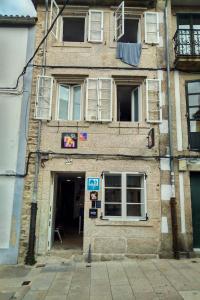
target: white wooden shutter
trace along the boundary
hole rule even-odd
[[[40,76],[38,77],[36,94],[35,113],[35,118],[37,119],[46,120],[50,120],[51,118],[51,109],[52,99],[53,81],[53,77],[47,76]]]
[[[88,41],[93,42],[103,42],[103,12],[98,10],[90,10],[89,13],[89,18],[88,35]]]
[[[50,19],[50,27],[51,25],[57,16],[59,12],[59,8],[55,0],[51,0],[51,4]],[[53,27],[51,32],[56,39],[58,39],[59,27],[59,19],[57,19],[54,26]]]
[[[159,14],[156,12],[145,12],[145,43],[152,44],[159,44]]]
[[[103,79],[99,79],[99,86],[98,90],[99,90],[98,94],[99,98],[99,120],[102,121],[112,121],[112,80],[111,78],[105,79],[107,78],[101,78]]]
[[[86,90],[86,120],[89,121],[98,121],[98,83],[98,79],[87,79]]]
[[[124,34],[124,0],[118,7],[115,12],[115,40],[118,41]]]
[[[146,95],[147,105],[146,103],[147,111],[147,122],[152,123],[158,123],[162,122],[162,110],[161,91],[161,81],[158,79],[147,79],[146,82]]]

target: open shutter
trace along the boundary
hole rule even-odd
[[[157,12],[145,12],[145,43],[152,44],[159,44],[159,16]]]
[[[88,41],[93,42],[103,42],[103,13],[102,11],[94,10],[90,10],[89,13],[89,19],[88,36]]]
[[[35,113],[35,118],[37,119],[46,120],[50,120],[51,118],[51,107],[52,99],[53,81],[53,77],[47,76],[40,76],[38,77],[37,86],[36,96]]]
[[[146,82],[146,89],[147,109],[147,122],[152,123],[158,123],[162,122],[162,112],[161,93],[161,81],[158,79],[147,79]]]
[[[86,92],[86,120],[89,121],[98,121],[98,83],[98,79],[87,79]]]
[[[115,40],[118,41],[124,34],[124,1],[122,2],[121,3],[116,10],[114,16],[115,14]]]
[[[51,25],[57,16],[59,12],[59,8],[55,0],[51,0],[51,4],[50,19],[50,27]],[[51,33],[52,31],[53,36],[57,39],[58,39],[59,25],[59,19],[57,19],[54,26],[53,27]]]
[[[98,87],[99,93],[98,92],[99,97],[99,120],[102,121],[112,121],[112,79],[99,79],[99,89]]]

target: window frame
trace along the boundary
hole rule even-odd
[[[146,122],[149,123],[161,124],[163,119],[162,112],[162,83],[161,79],[155,78],[153,79],[149,78],[147,79],[146,80]],[[149,105],[149,82],[152,81],[157,81],[158,83],[159,90],[158,91],[159,98],[158,102],[159,108],[159,116],[160,118],[156,120],[151,120],[149,117]]]
[[[101,211],[104,219],[107,219],[113,221],[146,221],[147,209],[147,192],[146,173],[144,172],[105,172],[103,173],[102,184],[102,207]],[[105,215],[105,175],[121,175],[121,216],[109,216]],[[143,190],[143,202],[140,203],[145,205],[144,206],[144,216],[127,216],[127,180],[126,182],[127,175],[138,176],[142,177],[143,183],[144,188],[139,188],[137,189]]]
[[[118,95],[117,90],[118,86],[130,86],[134,87],[134,84],[127,83],[120,84],[116,82],[115,83],[115,91],[116,99],[115,104],[116,102],[116,108],[115,112],[116,112],[115,120],[118,122],[122,122],[122,123],[126,122],[133,123],[139,123],[143,121],[143,116],[142,112],[143,108],[143,103],[142,90],[143,84],[135,84],[135,86],[138,85],[132,90],[131,101],[131,121],[122,121],[118,120]],[[134,99],[133,94],[136,89],[138,89],[138,121],[133,121],[134,112],[135,112],[133,105]]]
[[[82,84],[72,84],[59,82],[57,86],[57,95],[56,100],[57,98],[56,105],[56,110],[55,119],[56,121],[65,122],[76,121],[78,122],[83,120],[83,110],[82,112],[83,106],[83,102],[82,104],[83,98],[83,88]],[[69,117],[68,120],[64,119],[60,119],[59,117],[60,95],[60,87],[62,86],[69,87],[69,93],[70,97],[69,101],[68,114]],[[71,117],[73,117],[73,112],[74,102],[73,104],[74,87],[80,87],[81,91],[80,96],[80,120],[75,120]]]
[[[191,151],[195,151],[199,152],[200,150],[200,145],[198,149],[197,148],[193,148],[191,145],[191,133],[193,133],[189,130],[191,129],[190,124],[191,119],[190,118],[190,113],[189,108],[193,106],[189,106],[189,95],[199,94],[200,96],[200,93],[193,93],[189,94],[188,88],[188,84],[190,83],[199,82],[200,84],[200,79],[198,80],[191,80],[185,81],[185,85],[186,101],[186,111],[187,121],[188,137],[188,142],[189,150]],[[199,134],[200,136],[200,131]]]

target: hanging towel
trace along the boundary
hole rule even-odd
[[[123,62],[133,66],[138,66],[140,60],[141,52],[141,48],[142,48],[140,43],[124,43],[118,42],[117,45],[117,58],[121,59]]]

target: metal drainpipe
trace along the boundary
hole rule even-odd
[[[170,180],[172,192],[170,201],[171,213],[172,230],[173,248],[174,256],[175,258],[179,258],[178,236],[178,232],[177,211],[176,205],[175,190],[175,176],[174,172],[173,145],[173,123],[172,125],[173,118],[173,114],[171,96],[170,72],[170,51],[169,34],[168,13],[168,5],[169,1],[165,0],[164,18],[165,20],[165,36],[166,52],[165,50],[167,69],[167,92],[168,114],[168,118],[169,140],[169,145],[170,167]]]
[[[40,119],[38,122],[37,139],[36,152],[35,171],[34,184],[32,196],[31,209],[30,224],[29,235],[29,239],[28,250],[26,255],[25,262],[28,265],[33,265],[36,263],[35,256],[35,237],[36,227],[37,207],[37,203],[38,181],[39,172],[40,160],[40,155],[39,153],[41,141],[41,132],[42,122]],[[44,67],[42,68],[41,75],[45,75],[46,67],[45,69],[46,61],[46,50],[47,40],[45,40],[43,47],[43,55],[42,64]],[[45,28],[44,35],[46,35],[48,27],[48,0],[45,0]]]

